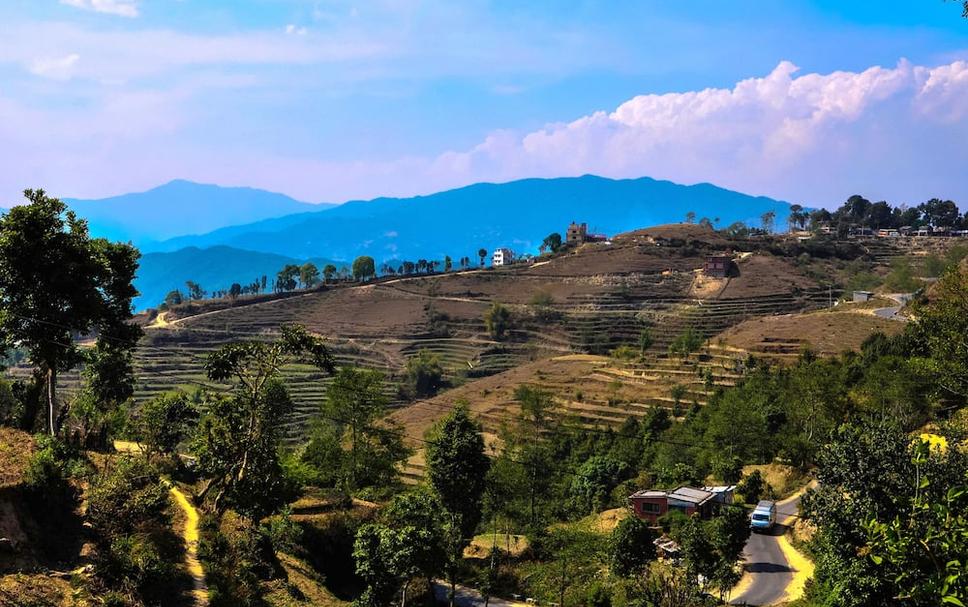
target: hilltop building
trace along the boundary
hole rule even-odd
[[[508,248],[498,248],[493,251],[492,258],[492,266],[497,267],[509,265],[514,262],[514,254],[512,250]]]
[[[590,242],[607,242],[608,238],[605,234],[593,233],[588,232],[587,223],[580,223],[572,222],[569,226],[566,232],[566,245],[575,246]]]

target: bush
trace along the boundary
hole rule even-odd
[[[748,504],[752,504],[758,502],[764,494],[766,490],[766,482],[759,470],[755,470],[743,478],[737,486],[736,491],[743,496],[744,502]]]
[[[511,318],[510,311],[499,302],[494,302],[489,309],[485,312],[484,319],[485,325],[492,338],[499,341],[504,339],[511,325]]]
[[[633,360],[639,357],[640,351],[628,345],[622,345],[612,350],[610,355],[613,359],[625,361]]]
[[[621,520],[611,535],[611,557],[612,571],[619,576],[625,577],[644,571],[650,562],[656,558],[656,548],[653,542],[656,538],[656,534],[646,522],[638,518],[632,516]]]
[[[439,356],[427,350],[422,349],[414,356],[410,357],[407,361],[404,380],[405,387],[410,396],[420,398],[432,396],[438,392],[442,385],[443,372]]]

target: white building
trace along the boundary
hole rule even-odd
[[[514,254],[512,250],[507,248],[498,248],[493,251],[492,260],[492,266],[496,267],[501,266],[510,265],[514,259]]]

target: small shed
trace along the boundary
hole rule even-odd
[[[867,291],[853,291],[853,302],[858,303],[868,302],[868,301],[872,300],[874,296],[873,292]]]

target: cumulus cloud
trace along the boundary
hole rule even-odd
[[[290,35],[306,35],[308,30],[304,27],[299,27],[294,24],[288,24],[285,29],[285,32]]]
[[[916,176],[903,184],[905,169],[931,163],[946,167],[945,157],[968,157],[968,62],[960,61],[936,67],[915,66],[903,60],[894,68],[872,67],[864,71],[798,75],[798,67],[784,60],[769,75],[743,80],[731,88],[636,96],[611,111],[601,111],[564,123],[550,124],[532,133],[495,132],[470,150],[446,153],[426,161],[425,172],[439,182],[489,180],[593,173],[617,177],[654,176],[685,182],[709,181],[747,191],[816,202],[834,194],[833,186],[845,195],[856,189],[872,185],[871,174],[882,180],[878,188],[895,185],[907,193],[920,184]],[[968,203],[968,193],[958,172],[945,176],[947,190],[958,189]],[[947,155],[938,153],[949,144]]]
[[[32,74],[43,77],[58,80],[65,80],[70,78],[73,74],[74,68],[80,59],[80,55],[76,53],[72,53],[63,57],[47,58],[39,58],[30,62],[28,69]]]
[[[66,5],[85,10],[132,18],[139,16],[139,9],[136,0],[60,0],[60,3]]]

